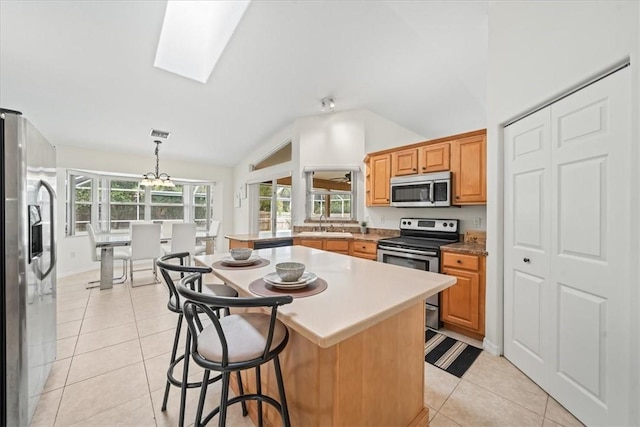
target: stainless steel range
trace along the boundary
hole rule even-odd
[[[400,231],[401,235],[397,237],[379,240],[377,248],[377,261],[432,272],[439,272],[440,266],[440,246],[459,241],[458,226],[458,220],[450,219],[402,218],[400,222]],[[426,323],[429,328],[439,329],[439,294],[426,299]]]

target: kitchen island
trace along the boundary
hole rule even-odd
[[[281,361],[292,426],[353,426],[357,425],[414,426],[427,424],[428,412],[424,404],[424,334],[425,316],[424,299],[454,284],[456,279],[449,276],[380,263],[300,246],[255,250],[260,257],[270,261],[270,265],[252,269],[214,269],[214,274],[236,289],[241,296],[254,296],[249,290],[250,283],[274,271],[277,262],[294,261],[305,263],[308,270],[328,282],[328,288],[320,294],[294,299],[293,303],[279,308],[279,319],[290,329],[290,341],[281,356]],[[273,368],[262,370],[263,384],[272,396],[277,396]],[[209,266],[227,254],[196,256],[196,263]],[[243,372],[243,382],[249,391],[254,390],[253,371]],[[269,408],[266,418],[269,425],[279,425],[279,415]],[[250,405],[250,415],[256,420],[255,406]]]

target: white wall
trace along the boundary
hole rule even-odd
[[[488,199],[487,274],[486,327],[485,348],[501,354],[503,346],[503,227],[503,155],[502,124],[542,102],[553,98],[627,56],[631,56],[633,89],[632,95],[633,103],[632,118],[640,117],[638,102],[640,95],[637,61],[640,57],[638,28],[640,21],[639,5],[637,1],[602,1],[506,2],[496,1],[489,4],[489,54],[487,131],[488,135]],[[639,332],[636,327],[631,337],[637,361]],[[630,231],[636,237],[633,250],[637,253],[640,234],[637,223]],[[632,138],[637,142],[640,134],[640,121],[635,120]],[[639,205],[637,193],[633,204],[632,217],[638,217]],[[640,379],[639,366],[632,366],[630,374]],[[640,159],[636,142],[634,153],[630,153],[638,163]],[[638,307],[638,290],[636,285],[633,306]],[[638,284],[637,265],[633,281]],[[632,178],[638,184],[638,171]],[[629,320],[638,323],[638,317]]]
[[[101,171],[131,174],[142,174],[155,166],[155,159],[152,155],[146,156],[138,156],[107,151],[99,151],[61,145],[57,145],[57,172],[58,204],[57,212],[58,218],[58,275],[63,276],[74,273],[98,268],[97,264],[90,260],[88,238],[84,236],[65,236],[65,206],[66,202],[65,189],[66,169],[77,169]],[[161,158],[161,171],[169,173],[173,178],[196,179],[216,182],[213,198],[214,208],[214,218],[221,221],[220,235],[231,232],[233,228],[232,187],[233,177],[232,168],[207,165]],[[226,250],[227,244],[226,239],[218,238],[216,242],[216,250]]]
[[[299,151],[298,134],[296,126],[292,123],[272,135],[261,145],[235,166],[233,170],[234,183],[232,195],[239,191],[240,186],[248,182],[257,182],[261,180],[269,180],[291,174],[293,186],[298,187],[299,183],[297,176],[298,164]],[[251,188],[247,192],[247,198],[241,199],[239,207],[232,207],[235,220],[233,230],[229,230],[226,234],[237,234],[254,233],[258,231],[252,228],[251,207],[250,203],[258,194],[251,194]],[[292,161],[251,172],[250,165],[256,163],[275,151],[290,139],[292,144]],[[294,221],[298,214],[296,206],[292,206],[292,213]]]

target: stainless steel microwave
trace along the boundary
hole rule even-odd
[[[447,207],[451,205],[451,172],[440,172],[433,173],[391,178],[390,185],[390,205],[397,207]]]

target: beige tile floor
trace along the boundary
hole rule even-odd
[[[129,284],[117,285],[111,290],[85,289],[86,282],[98,278],[98,271],[94,271],[60,279],[58,285],[58,356],[30,426],[177,426],[179,392],[173,387],[166,413],[160,410],[176,319],[166,308],[167,292],[162,284],[131,288]],[[463,426],[507,426],[570,427],[583,425],[504,358],[491,356],[484,351],[461,380],[425,362],[425,403],[430,409],[430,427]],[[238,404],[230,408],[228,426],[252,426],[251,420],[242,417]],[[194,417],[198,390],[188,390],[186,424],[190,426]],[[216,407],[219,396],[219,382],[212,385],[207,398],[207,408]],[[136,273],[135,283],[148,283],[151,278],[148,273]],[[199,378],[202,371],[191,364],[191,380]],[[215,418],[209,425],[218,425]]]

